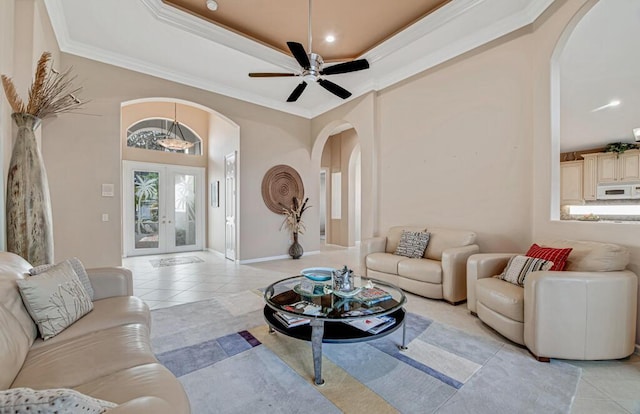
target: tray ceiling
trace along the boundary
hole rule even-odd
[[[300,81],[299,77],[258,79],[247,77],[248,72],[301,72],[297,62],[283,47],[282,41],[298,41],[307,47],[307,0],[218,0],[219,8],[213,15],[204,7],[205,0],[113,0],[96,1],[76,0],[44,0],[60,47],[61,51],[148,74],[308,118],[314,117],[346,102],[332,95],[318,85],[310,85],[298,102],[287,103],[286,98]],[[333,75],[329,79],[353,93],[352,99],[372,91],[380,90],[533,22],[555,0],[423,0],[419,1],[339,0],[314,1],[314,52],[326,53],[325,59],[367,58],[372,68],[356,73]],[[335,30],[336,43],[323,45],[322,37],[328,30]]]

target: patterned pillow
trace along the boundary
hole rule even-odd
[[[556,271],[560,271],[564,270],[566,263],[568,257],[572,250],[572,248],[560,248],[542,247],[534,243],[529,249],[525,255],[529,257],[538,258],[550,261],[554,263],[553,267],[549,270]]]
[[[50,413],[76,413],[101,414],[117,406],[116,404],[106,401],[93,398],[71,389],[55,389],[35,390],[28,388],[14,388],[0,391],[0,412],[4,413],[21,414]]]
[[[394,254],[412,258],[422,258],[429,241],[430,233],[424,232],[403,231],[397,248]]]
[[[78,258],[74,257],[66,260],[71,266],[78,276],[85,289],[93,301],[95,295],[90,280],[84,266]],[[54,264],[45,264],[30,269],[29,274],[33,276],[44,272],[50,269],[56,265]]]
[[[526,276],[532,272],[539,271],[550,270],[553,265],[553,262],[542,259],[528,257],[526,256],[518,255],[512,257],[504,270],[498,277],[499,278],[513,284],[524,286]]]
[[[25,306],[34,321],[38,326],[41,336],[46,340],[58,334],[77,320],[93,309],[93,304],[88,294],[81,283],[76,273],[68,262],[61,262],[44,273],[24,279],[17,279],[17,283]]]

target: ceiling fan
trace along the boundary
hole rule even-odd
[[[323,58],[319,55],[312,52],[312,41],[311,18],[312,0],[309,0],[309,16],[308,27],[309,53],[306,52],[302,44],[295,42],[287,42],[288,47],[294,57],[302,68],[302,73],[249,73],[249,77],[287,77],[300,76],[304,79],[293,91],[288,97],[287,102],[295,102],[301,95],[307,86],[309,82],[317,82],[325,89],[342,99],[346,99],[352,95],[349,91],[334,83],[321,77],[322,76],[346,73],[363,70],[369,68],[369,62],[365,59],[361,59],[337,64],[325,68]]]

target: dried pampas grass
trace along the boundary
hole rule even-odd
[[[29,90],[29,100],[26,106],[17,93],[12,79],[2,74],[2,82],[4,90],[12,110],[17,113],[27,113],[39,118],[43,118],[60,113],[68,112],[81,107],[84,103],[75,96],[83,89],[72,85],[76,77],[71,75],[71,68],[61,73],[50,67],[51,57],[50,52],[44,52],[39,59],[36,69],[34,80]]]

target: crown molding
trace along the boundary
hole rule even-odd
[[[143,5],[148,9],[153,17],[160,21],[173,26],[190,33],[226,46],[230,48],[281,67],[286,70],[293,72],[300,72],[300,68],[294,58],[275,49],[226,29],[219,26],[214,23],[198,17],[171,6],[159,0],[140,0]]]
[[[214,81],[181,74],[130,57],[91,47],[75,41],[66,41],[63,45],[60,41],[60,48],[63,52],[123,68],[204,90],[244,101],[310,119],[313,114],[308,110],[302,107],[287,105],[283,102],[235,88],[231,88],[226,85]]]

